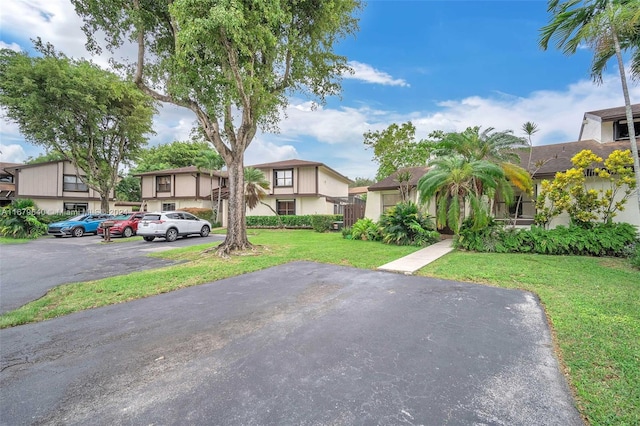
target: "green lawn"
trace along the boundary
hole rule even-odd
[[[632,269],[625,260],[604,258],[454,252],[419,271],[421,275],[528,290],[538,295],[545,308],[555,334],[556,343],[578,400],[581,411],[593,425],[640,425],[640,271]]]
[[[593,425],[640,425],[640,299],[640,271],[631,269],[628,262],[619,259],[505,254],[485,254],[454,252],[419,271],[420,275],[480,283],[509,288],[525,289],[538,295],[548,314],[562,361],[576,394],[581,411]],[[80,310],[131,300],[258,270],[295,260],[306,260],[371,269],[415,251],[415,247],[398,247],[372,242],[343,240],[338,233],[319,234],[312,231],[270,230],[251,230],[250,241],[258,246],[257,250],[223,259],[205,251],[211,244],[177,249],[152,255],[182,261],[179,265],[100,280],[57,287],[41,299],[0,317],[1,328],[55,317]]]
[[[0,244],[17,244],[26,243],[32,240],[27,239],[20,239],[4,237],[0,237]]]

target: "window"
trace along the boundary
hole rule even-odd
[[[74,175],[63,175],[63,191],[84,192],[88,192],[88,188],[86,184],[82,182],[78,176]]]
[[[0,182],[3,183],[13,183],[13,176],[11,175],[0,175]]]
[[[171,190],[171,177],[167,175],[165,176],[157,176],[156,179],[156,188],[157,192],[170,192]]]
[[[276,202],[277,206],[276,210],[277,210],[278,215],[295,215],[295,200],[277,200]]]
[[[171,211],[176,209],[175,203],[162,203],[162,211]]]
[[[293,169],[288,169],[286,170],[274,170],[274,179],[275,185],[273,186],[280,187],[293,187]]]
[[[64,212],[67,213],[81,214],[86,212],[88,209],[88,204],[86,203],[64,203],[63,206]]]
[[[625,139],[629,139],[629,133],[628,129],[627,120],[620,120],[614,123],[614,136],[615,140]],[[634,127],[635,135],[638,136],[640,135],[640,121],[634,121]]]
[[[401,199],[400,194],[396,193],[392,194],[383,194],[382,197],[382,201],[383,207],[382,209],[383,213],[387,211],[390,208],[394,206],[401,201]]]

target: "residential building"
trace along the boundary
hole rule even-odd
[[[403,199],[401,191],[401,179],[404,186],[403,190],[405,199],[409,201],[418,202],[418,195],[417,186],[418,180],[430,169],[427,167],[412,167],[398,170],[386,178],[368,187],[368,191],[366,199],[365,217],[370,218],[377,221],[386,210],[395,205]],[[435,205],[430,205],[427,210],[431,215],[435,215]],[[402,180],[408,176],[409,180]]]
[[[15,196],[15,187],[14,176],[10,168],[16,167],[22,164],[16,163],[0,162],[0,207],[5,206],[11,203]]]
[[[28,198],[33,200],[39,209],[49,214],[68,212],[100,212],[101,204],[99,194],[84,183],[81,178],[85,172],[76,169],[70,161],[60,160],[48,162],[5,167],[6,171],[12,175],[15,187],[15,198]],[[113,193],[109,199],[111,207],[116,202]]]
[[[270,206],[270,208],[262,204],[253,209],[247,211],[247,215],[263,216],[272,215],[274,210],[280,215],[342,214],[344,205],[348,204],[350,178],[346,177],[322,163],[295,159],[259,164],[251,166],[262,171],[270,184],[270,188],[263,202]]]
[[[516,193],[516,200],[521,196],[521,201],[518,211],[517,223],[521,225],[530,225],[533,221],[536,211],[534,203],[543,179],[552,180],[557,172],[563,172],[573,167],[571,158],[586,148],[605,160],[612,151],[631,149],[624,106],[607,109],[585,112],[579,134],[579,140],[572,142],[537,146],[519,151],[522,166],[531,171],[534,183],[533,198],[527,194]],[[412,168],[398,171],[389,177],[369,187],[365,216],[375,220],[390,206],[394,205],[401,198],[398,179],[398,174],[409,170],[411,174],[409,198],[413,201],[417,200],[416,185],[418,180],[427,172],[429,168]],[[637,198],[640,190],[636,190],[627,201],[624,211],[619,211],[613,221],[630,223],[640,227],[640,214]],[[494,206],[495,217],[513,220],[517,204],[507,205],[503,202],[497,202]],[[605,181],[595,176],[592,170],[587,172],[587,189],[606,190]],[[640,104],[634,104],[632,108],[636,133],[640,136]],[[549,227],[569,224],[569,216],[565,213],[551,220]],[[429,208],[429,214],[435,214],[433,201]]]
[[[148,211],[161,211],[178,210],[182,208],[211,208],[215,210],[217,206],[217,195],[220,190],[221,199],[224,199],[221,210],[222,225],[226,224],[226,213],[227,185],[228,173],[223,171],[212,171],[200,169],[194,166],[179,168],[139,173],[135,175],[141,179],[142,209]],[[212,206],[211,201],[212,191],[214,195],[214,205]]]

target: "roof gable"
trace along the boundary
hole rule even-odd
[[[416,186],[420,178],[428,172],[430,168],[425,166],[420,167],[414,167],[404,168],[400,169],[393,173],[389,176],[382,180],[370,186],[369,187],[369,191],[377,191],[394,189],[398,189],[399,185],[397,178],[399,174],[404,172],[408,172],[412,175],[409,181],[409,186]]]

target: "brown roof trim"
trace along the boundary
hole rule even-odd
[[[207,169],[199,169],[195,166],[188,166],[180,168],[159,170],[139,173],[134,174],[133,176],[154,176],[167,175],[186,174],[199,173],[204,175],[208,175],[210,171]],[[214,176],[223,177],[228,177],[228,173],[226,171],[222,171],[214,170],[213,173]]]
[[[407,171],[411,173],[411,178],[408,184],[412,187],[416,186],[420,178],[426,174],[430,169],[429,167],[424,166],[420,167],[416,167],[404,168],[400,169],[392,174],[386,178],[370,186],[369,187],[369,191],[380,191],[385,190],[398,189],[399,185],[397,178],[398,173],[407,172]]]
[[[328,170],[337,176],[349,182],[352,182],[352,180],[345,176],[323,163],[304,160],[294,159],[290,159],[281,161],[251,165],[251,167],[258,169],[272,169],[285,168],[308,167],[322,167]]]
[[[620,107],[611,108],[599,110],[586,112],[585,115],[592,115],[600,118],[604,121],[609,121],[621,119],[626,119],[626,109],[625,105]],[[635,119],[640,115],[640,104],[631,104],[632,112]]]

